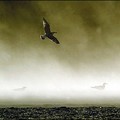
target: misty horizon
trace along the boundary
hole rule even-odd
[[[112,105],[116,104],[120,104],[119,99],[120,99],[119,90],[120,92],[119,82],[120,76],[119,74],[120,70],[120,66],[119,62],[120,58],[120,36],[119,32],[120,26],[120,22],[119,18],[120,12],[120,3],[112,1],[107,2],[94,2],[96,1],[88,2],[75,2],[71,1],[71,2],[39,1],[14,1],[10,2],[6,1],[0,1],[0,71],[0,104],[13,103],[20,104],[18,103],[27,104],[25,103],[34,104],[40,104],[44,103],[51,104],[55,103],[64,104],[62,103],[69,104],[108,104]],[[40,39],[40,35],[44,33],[42,21],[43,17],[49,22],[51,26],[51,30],[57,31],[56,35],[61,44],[57,45],[46,38],[44,41]],[[103,91],[99,91],[91,88],[91,86],[101,85],[104,83],[108,83]],[[13,89],[21,88],[24,86],[27,88],[25,90],[19,89],[22,91],[13,91]]]

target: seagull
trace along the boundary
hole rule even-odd
[[[14,89],[12,90],[16,91],[22,91],[26,89],[28,87],[23,87]]]
[[[95,88],[96,89],[101,90],[105,89],[105,85],[108,83],[103,83],[103,85],[91,87],[91,88]]]
[[[57,39],[57,38],[53,36],[54,33],[58,33],[56,32],[51,32],[49,23],[44,19],[46,18],[43,18],[43,26],[45,33],[44,35],[40,35],[40,38],[43,40],[47,37],[51,40],[57,44],[61,44],[60,43]]]

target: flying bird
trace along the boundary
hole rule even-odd
[[[101,90],[105,89],[105,85],[108,83],[103,83],[103,85],[95,86],[90,88],[94,88],[100,90]]]
[[[49,23],[44,19],[46,18],[43,18],[43,26],[45,33],[44,35],[40,35],[40,37],[43,41],[46,37],[48,38],[57,44],[61,44],[60,43],[57,39],[57,38],[53,36],[54,33],[58,33],[56,32],[51,32]]]

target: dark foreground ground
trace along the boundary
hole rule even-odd
[[[116,107],[55,107],[49,108],[35,107],[21,108],[11,107],[7,108],[7,107],[5,108],[0,108],[0,120],[20,120],[18,119],[26,120],[30,120],[28,119],[34,120],[49,119],[47,120],[54,119],[71,119],[77,119],[90,120],[88,119],[97,120],[111,120],[120,119],[120,108]]]

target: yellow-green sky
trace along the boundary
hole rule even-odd
[[[120,58],[120,2],[113,2],[115,1],[107,2],[92,2],[82,2],[84,1],[78,2],[67,1],[55,2],[42,1],[30,2],[16,1],[10,2],[0,1],[0,86],[1,84],[0,91],[1,101],[10,99],[16,102],[20,100],[24,103],[24,101],[30,100],[30,103],[34,103],[36,101],[47,101],[47,103],[51,103],[52,100],[61,102],[68,101],[65,103],[75,103],[76,99],[78,103],[83,103],[87,104],[91,103],[100,103],[119,104],[119,94],[120,90],[119,86]],[[40,34],[44,34],[42,23],[42,18],[44,17],[50,23],[52,31],[57,31],[56,37],[57,37],[61,44],[57,45],[49,40],[47,39],[43,41],[39,38]],[[91,86],[102,84],[103,82],[107,82],[108,84],[105,90],[101,92],[91,89]],[[24,91],[15,91],[12,89],[24,87],[25,85],[27,89]],[[100,98],[95,102],[94,100],[95,98]]]

